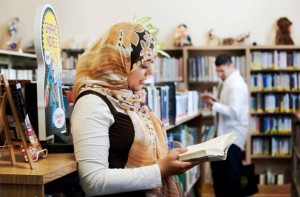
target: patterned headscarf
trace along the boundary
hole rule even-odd
[[[138,68],[146,61],[155,57],[155,43],[152,35],[139,24],[125,22],[114,25],[89,49],[79,58],[73,90],[74,99],[83,91],[91,90],[100,93],[108,98],[114,104],[124,109],[131,119],[135,130],[135,135],[133,143],[129,152],[128,161],[125,168],[133,168],[155,164],[160,159],[166,156],[168,151],[167,147],[166,132],[161,122],[149,109],[143,102],[145,94],[143,90],[134,92],[128,88],[127,75],[131,72]],[[164,187],[145,191],[151,196],[159,196],[176,197],[181,195],[181,189],[175,176],[171,176],[162,180],[163,186]]]

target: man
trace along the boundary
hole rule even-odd
[[[230,55],[222,54],[217,56],[215,61],[216,69],[218,75],[222,81],[219,86],[219,99],[213,99],[212,95],[208,93],[201,94],[201,99],[210,106],[212,110],[216,112],[216,137],[233,131],[239,138],[229,148],[226,161],[211,162],[212,175],[216,197],[232,197],[239,196],[237,191],[239,190],[240,186],[242,163],[241,150],[243,150],[245,146],[249,129],[248,127],[249,123],[248,111],[249,113],[249,94],[247,84],[233,64]]]

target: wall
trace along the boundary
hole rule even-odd
[[[7,40],[7,35],[6,30],[8,21],[14,17],[19,17],[21,22],[22,46],[26,45],[33,39],[35,11],[39,5],[46,3],[51,4],[55,9],[59,24],[62,47],[68,47],[72,39],[76,45],[84,45],[93,41],[105,30],[112,24],[121,21],[130,21],[134,13],[138,18],[146,16],[152,16],[152,23],[161,30],[157,36],[159,40],[164,42],[166,47],[172,47],[174,31],[179,24],[185,23],[188,27],[192,41],[195,46],[203,46],[207,44],[207,37],[209,29],[214,29],[215,33],[222,38],[229,37],[235,37],[241,34],[250,31],[251,35],[247,43],[255,42],[266,45],[274,43],[275,27],[275,23],[278,18],[284,16],[288,17],[293,23],[292,28],[292,38],[296,44],[300,45],[300,11],[300,0],[195,0],[152,0],[150,1],[142,0],[58,0],[36,1],[38,0],[0,0],[0,47],[3,48]]]

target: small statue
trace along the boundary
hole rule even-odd
[[[277,45],[294,45],[294,43],[290,35],[291,31],[290,29],[292,24],[292,23],[289,19],[285,17],[281,17],[281,18],[277,20],[277,26],[278,28],[276,32],[275,43]]]
[[[208,45],[211,46],[230,45],[228,46],[235,45],[245,45],[246,41],[246,39],[250,37],[250,32],[244,34],[240,34],[240,35],[234,38],[233,37],[223,38],[223,39],[216,35],[213,31],[213,29],[211,29],[208,34]]]
[[[8,49],[13,50],[17,50],[19,47],[19,40],[18,36],[19,30],[19,18],[17,17],[13,18],[8,24],[8,31],[10,38],[8,42],[7,43]]]
[[[190,46],[192,45],[191,38],[189,35],[187,27],[185,24],[183,24],[179,25],[176,29],[174,39],[174,46],[177,47]]]

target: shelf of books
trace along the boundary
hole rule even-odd
[[[247,79],[246,50],[245,47],[219,46],[221,47],[186,47],[184,54],[185,64],[184,68],[186,68],[185,72],[186,86],[189,90],[199,91],[199,95],[204,92],[208,92],[213,93],[216,97],[217,93],[216,88],[219,82],[219,79],[215,69],[215,60],[218,55],[224,53],[231,55],[233,61],[237,68],[245,78],[246,81]],[[201,141],[203,142],[208,140],[214,137],[214,115],[203,103],[202,110],[202,118],[199,126],[201,130]],[[211,188],[213,183],[212,182],[210,167],[209,163],[205,163],[201,165],[201,189],[202,193],[207,193],[207,188]]]
[[[249,85],[251,113],[249,114],[250,124],[250,133],[246,148],[245,159],[247,163],[254,163],[256,172],[260,177],[259,193],[273,193],[278,190],[274,186],[280,187],[279,194],[285,194],[289,193],[291,184],[290,163],[293,155],[291,147],[292,131],[294,112],[299,110],[300,82],[300,47],[296,46],[223,46],[219,47],[187,47],[164,50],[171,55],[173,63],[165,63],[172,60],[161,59],[157,62],[164,62],[156,65],[156,70],[159,74],[156,75],[155,79],[162,82],[175,81],[176,87],[176,100],[180,100],[180,97],[184,98],[188,91],[195,91],[194,94],[199,95],[203,92],[208,91],[216,94],[215,90],[218,83],[218,78],[215,72],[215,68],[214,61],[217,55],[224,53],[231,55],[236,66]],[[209,139],[209,130],[213,129],[213,115],[200,101],[197,105],[201,110],[190,116],[184,115],[178,115],[174,120],[177,124],[167,126],[169,131],[178,129],[178,125],[182,125],[186,122],[189,127],[192,122],[197,129],[199,141]],[[202,189],[208,184],[213,184],[209,173],[209,167],[202,165],[201,172],[200,185]],[[173,69],[177,71],[171,73],[183,76],[170,78],[168,71]],[[180,102],[179,106],[185,105]],[[168,75],[168,77],[161,77],[164,75]],[[179,91],[184,88],[186,91]],[[197,119],[197,123],[193,122]]]
[[[7,79],[27,80],[36,81],[36,74],[37,66],[36,55],[32,54],[14,51],[4,50],[0,50],[0,73],[5,75]]]
[[[73,49],[65,48],[61,50],[62,64],[62,78],[63,84],[67,84],[68,85],[73,83],[75,77],[76,71],[76,67],[78,60],[82,53],[84,53],[85,49],[81,48],[77,49]]]
[[[146,102],[158,117],[160,117],[166,128],[169,141],[170,148],[179,147],[184,147],[195,144],[200,142],[201,122],[203,114],[205,114],[203,110],[203,104],[200,99],[200,92],[197,90],[191,90],[187,89],[187,81],[185,55],[185,49],[181,48],[174,49],[170,49],[164,50],[169,54],[171,58],[161,57],[159,56],[154,63],[153,68],[153,76],[148,82],[152,85],[145,86],[146,96]],[[181,181],[183,188],[184,196],[191,196],[194,192],[199,193],[200,168],[197,166],[178,177]],[[154,100],[160,98],[160,101],[154,101]],[[165,93],[166,90],[168,94]]]
[[[294,112],[299,111],[300,83],[300,47],[290,46],[254,46],[248,48],[247,54],[249,67],[249,76],[250,102],[251,115],[250,118],[250,136],[248,146],[248,151],[250,162],[255,164],[256,174],[260,174],[260,187],[271,187],[275,185],[288,188],[280,190],[290,194],[291,173],[290,171],[292,155],[292,148],[293,122]]]
[[[219,82],[219,79],[216,72],[215,67],[215,59],[218,54],[226,53],[232,56],[232,59],[237,68],[242,74],[245,78],[246,81],[247,77],[246,54],[246,48],[238,46],[236,47],[228,46],[221,46],[219,47],[185,47],[184,50],[184,69],[184,77],[187,89],[190,90],[198,91],[200,94],[204,92],[210,92],[216,95],[216,88]],[[202,110],[203,110],[202,114],[206,119],[210,118],[211,121],[206,121],[205,125],[213,125],[213,114],[207,108],[203,103]]]
[[[177,65],[170,68],[176,70],[175,73],[182,74],[182,77],[175,79],[177,88],[176,95],[176,102],[178,102],[176,106],[185,106],[186,104],[182,99],[187,101],[188,105],[194,104],[194,106],[198,106],[198,111],[196,110],[186,116],[187,112],[180,113],[178,114],[176,123],[181,126],[169,126],[168,134],[175,132],[179,133],[185,129],[179,129],[187,125],[187,133],[190,134],[196,130],[197,135],[197,139],[194,143],[202,142],[212,138],[214,129],[213,124],[213,118],[214,116],[205,104],[203,104],[199,98],[200,94],[207,91],[209,92],[216,93],[215,89],[219,81],[218,77],[215,71],[215,67],[214,63],[216,56],[222,53],[226,53],[232,55],[235,64],[244,76],[246,81],[247,77],[246,56],[246,51],[245,47],[182,47],[184,48],[167,49],[165,50],[171,57],[176,59],[172,65]],[[198,181],[199,181],[197,189],[201,191],[204,184],[212,184],[209,172],[210,172],[208,163],[201,165],[201,176],[199,175]],[[158,68],[164,68],[164,66],[158,66]],[[179,113],[182,109],[176,109]],[[191,100],[185,99],[186,96]],[[182,143],[184,147],[186,144]],[[162,78],[161,76],[156,78]],[[187,190],[188,186],[185,187]]]

